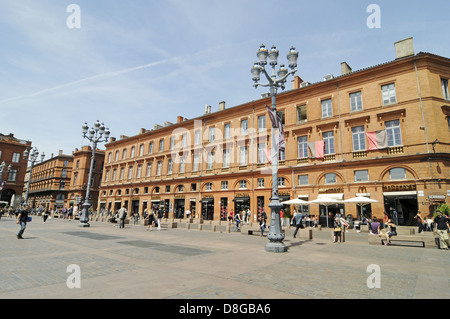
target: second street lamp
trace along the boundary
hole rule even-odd
[[[90,198],[90,190],[92,186],[91,181],[94,167],[95,153],[98,143],[103,142],[107,142],[110,134],[109,129],[105,128],[104,124],[98,121],[94,123],[94,128],[89,129],[89,127],[86,122],[82,127],[82,133],[83,137],[88,139],[92,144],[92,151],[90,167],[87,187],[86,192],[85,200],[82,206],[82,211],[81,213],[79,227],[89,227],[89,209],[91,205],[89,202]]]
[[[278,161],[280,146],[280,139],[276,137],[281,133],[282,124],[276,113],[276,103],[277,89],[280,88],[284,90],[287,77],[296,73],[298,54],[293,46],[287,55],[287,59],[291,70],[290,72],[281,64],[277,74],[275,70],[279,53],[274,45],[269,52],[265,47],[263,43],[257,53],[258,60],[251,69],[252,78],[255,83],[253,86],[256,88],[259,86],[270,87],[271,105],[269,112],[272,121],[271,140],[272,185],[272,194],[269,206],[271,210],[271,218],[268,236],[269,241],[266,245],[265,250],[269,252],[287,252],[287,247],[283,244],[284,236],[281,226],[280,211],[283,206],[280,201],[278,195]],[[270,75],[266,72],[265,67],[267,64],[267,58],[269,58],[269,63],[272,67],[272,74]],[[265,84],[259,83],[261,71],[269,82]]]

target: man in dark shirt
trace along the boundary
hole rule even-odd
[[[440,238],[440,249],[444,249],[448,251],[450,243],[449,236],[447,231],[449,227],[449,223],[448,219],[444,216],[443,217],[442,212],[438,211],[437,210],[437,215],[434,220],[435,227],[434,228],[434,233],[438,234]]]
[[[18,240],[19,239],[23,239],[23,237],[22,236],[25,230],[27,222],[29,211],[29,206],[27,205],[25,205],[23,210],[20,211],[17,217],[17,224],[20,224],[21,227],[17,235]]]

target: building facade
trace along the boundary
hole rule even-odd
[[[26,149],[30,149],[32,143],[29,141],[18,139],[13,134],[5,135],[0,133],[0,164],[4,163],[5,166],[0,177],[0,201],[5,202],[9,205],[13,204],[14,207],[18,206],[22,201],[22,191],[24,187],[24,182],[27,165],[27,160],[23,156]]]
[[[30,179],[28,201],[31,208],[47,208],[51,210],[61,209],[64,207],[68,208],[67,205],[67,200],[73,164],[73,155],[66,155],[60,150],[57,156],[53,156],[53,153],[50,158],[41,162],[36,162],[29,178]]]
[[[312,84],[295,77],[292,90],[277,94],[277,110],[283,119],[287,150],[280,153],[278,177],[279,193],[281,201],[296,198],[311,200],[324,196],[346,199],[357,196],[367,196],[379,202],[363,207],[363,214],[382,218],[385,211],[396,210],[400,226],[413,224],[417,211],[432,212],[439,203],[447,201],[450,191],[449,183],[450,99],[448,89],[450,74],[450,59],[428,53],[404,53],[400,50],[395,60],[353,72],[346,62],[342,63],[342,74],[338,76],[326,76],[323,81]],[[163,206],[167,217],[182,218],[187,208],[197,217],[207,220],[224,220],[227,212],[250,208],[252,220],[256,220],[258,212],[263,209],[270,215],[269,207],[272,184],[270,157],[271,141],[271,123],[265,107],[270,104],[270,96],[227,109],[224,102],[220,103],[218,111],[212,112],[210,106],[205,107],[205,114],[189,121],[179,116],[176,123],[167,122],[162,126],[157,125],[151,130],[142,129],[138,135],[113,139],[106,146],[102,186],[100,190],[99,208],[115,212],[123,203],[132,211],[142,213],[146,208]],[[327,208],[331,214],[338,212],[358,218],[361,213],[355,204],[342,204]],[[312,204],[299,208],[320,217],[320,223],[325,224],[327,209],[321,205]],[[411,45],[408,40],[395,46]],[[286,206],[285,213],[289,214],[292,207]]]
[[[75,216],[77,211],[80,211],[84,202],[86,195],[86,191],[88,183],[92,154],[92,148],[89,146],[83,146],[81,150],[77,149],[73,152],[73,162],[71,178],[68,187],[68,206],[73,208]],[[104,151],[96,149],[91,180],[90,198],[92,203],[93,210],[97,210],[99,189],[101,182],[101,178],[103,170],[104,160]]]

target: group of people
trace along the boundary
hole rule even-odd
[[[159,231],[161,228],[161,220],[164,216],[165,213],[163,207],[156,207],[149,209],[145,209],[142,215],[143,219],[148,220],[148,225],[147,230],[152,230],[153,226],[157,227]],[[115,214],[110,217],[109,221],[113,223],[119,223],[119,228],[125,228],[125,221],[128,215],[128,212],[124,204]],[[131,216],[134,220],[134,224],[138,224],[141,215],[137,212],[132,212]]]

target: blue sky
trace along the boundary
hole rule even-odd
[[[327,74],[340,75],[340,62],[345,61],[356,70],[395,59],[394,42],[410,37],[414,38],[415,52],[425,51],[450,58],[449,28],[450,1],[446,0],[421,1],[331,0],[306,1],[294,0],[129,0],[125,1],[101,0],[0,0],[0,133],[14,133],[16,137],[32,141],[33,145],[48,155],[62,150],[66,154],[89,143],[81,137],[81,126],[86,121],[90,126],[98,119],[110,128],[111,136],[136,135],[141,128],[151,129],[156,124],[162,124],[166,121],[175,122],[178,115],[193,119],[203,114],[205,104],[212,105],[212,111],[217,110],[219,101],[226,101],[227,107],[239,105],[259,98],[266,88],[253,88],[250,71],[261,43],[269,47],[275,44],[280,52],[280,63],[284,61],[291,44],[300,52],[297,75],[309,82],[318,82]],[[381,8],[381,28],[368,28],[366,22],[369,15],[366,8],[373,3]],[[72,14],[65,11],[70,4],[77,4],[81,10],[80,18],[81,28],[69,29],[65,21]]]

